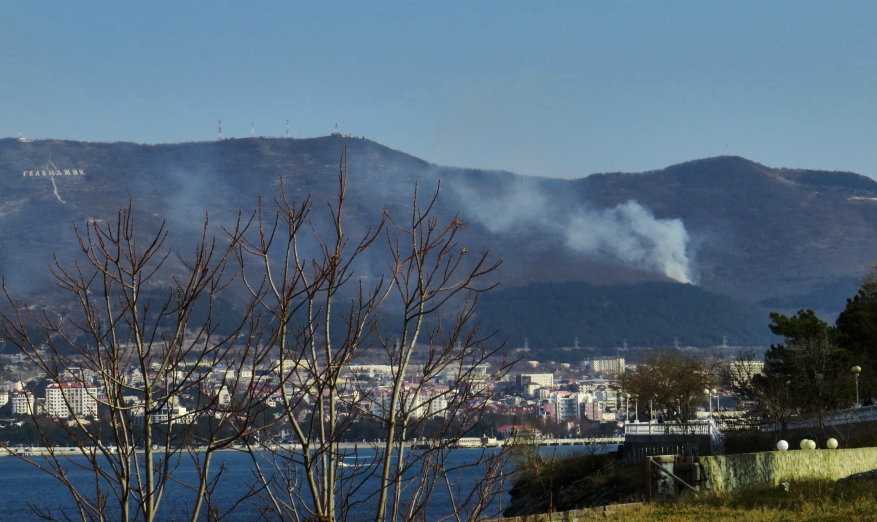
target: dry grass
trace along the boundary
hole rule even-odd
[[[796,522],[815,521],[877,521],[877,480],[861,480],[836,483],[829,481],[811,480],[792,483],[789,492],[773,487],[759,487],[721,495],[705,495],[685,498],[662,504],[645,504],[640,508],[609,517],[610,519],[630,521],[686,521],[709,522],[728,520],[741,521],[792,521]]]

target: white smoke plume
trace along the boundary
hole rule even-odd
[[[466,213],[495,233],[508,232],[520,226],[536,226],[548,233],[561,234],[568,248],[587,255],[613,258],[631,267],[657,272],[682,283],[693,283],[692,263],[687,253],[689,236],[682,221],[678,219],[657,219],[649,209],[632,200],[608,209],[593,209],[581,203],[569,207],[546,195],[534,181],[523,179],[510,192],[486,198],[468,187],[454,186],[453,189],[468,208]]]
[[[690,261],[686,252],[689,238],[683,223],[678,219],[656,219],[650,210],[631,200],[614,208],[598,211],[581,209],[571,216],[565,231],[566,244],[571,248],[584,253],[602,253],[615,258],[633,267],[653,270],[677,281],[685,283],[692,283]]]

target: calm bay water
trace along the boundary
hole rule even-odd
[[[61,511],[78,519],[70,494],[61,483],[33,466],[14,457],[1,457],[0,465],[0,519],[21,521],[40,520],[30,509],[29,504],[52,510],[57,516]],[[253,482],[253,464],[249,456],[242,452],[220,452],[214,456],[216,468],[221,465],[223,470],[218,494],[213,497],[229,508],[246,490],[246,485]],[[162,520],[186,520],[193,503],[193,494],[184,487],[174,487],[167,492],[161,506]],[[451,514],[446,489],[438,489],[429,505],[427,520],[437,520]],[[616,446],[600,447],[562,446],[541,448],[540,452],[544,455],[556,454],[560,456],[597,451],[612,451]],[[259,503],[254,499],[238,506],[226,520],[254,520],[259,518]],[[485,450],[475,449],[454,449],[448,461],[448,467],[459,466],[473,462]],[[86,488],[95,481],[92,472],[70,464],[68,472],[76,484]],[[469,468],[451,475],[451,481],[462,488],[471,487],[476,468]],[[367,520],[373,517],[374,503],[368,501],[356,506],[349,518],[353,520]],[[176,473],[181,479],[188,482],[194,480],[195,474],[192,468],[182,465]],[[497,497],[487,514],[497,514],[507,500],[507,495],[503,493]],[[374,454],[360,451],[356,459],[373,458]],[[74,463],[85,463],[83,457],[72,457]],[[511,471],[513,465],[509,464],[505,470]],[[115,508],[110,500],[110,509]]]

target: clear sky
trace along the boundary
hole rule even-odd
[[[99,141],[173,142],[214,140],[220,118],[225,136],[248,137],[253,123],[257,135],[284,136],[287,119],[294,137],[326,136],[338,122],[341,132],[366,137],[441,165],[506,169],[529,175],[577,177],[596,172],[650,170],[697,158],[734,153],[773,166],[856,171],[877,178],[877,2],[781,0],[601,1],[369,1],[331,2],[255,1],[47,2],[0,0],[0,135]]]

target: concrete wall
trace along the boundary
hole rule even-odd
[[[705,489],[715,491],[729,491],[736,488],[760,484],[778,485],[783,481],[816,478],[836,480],[854,474],[877,469],[877,446],[868,448],[777,451],[706,457],[698,458],[704,474]]]

